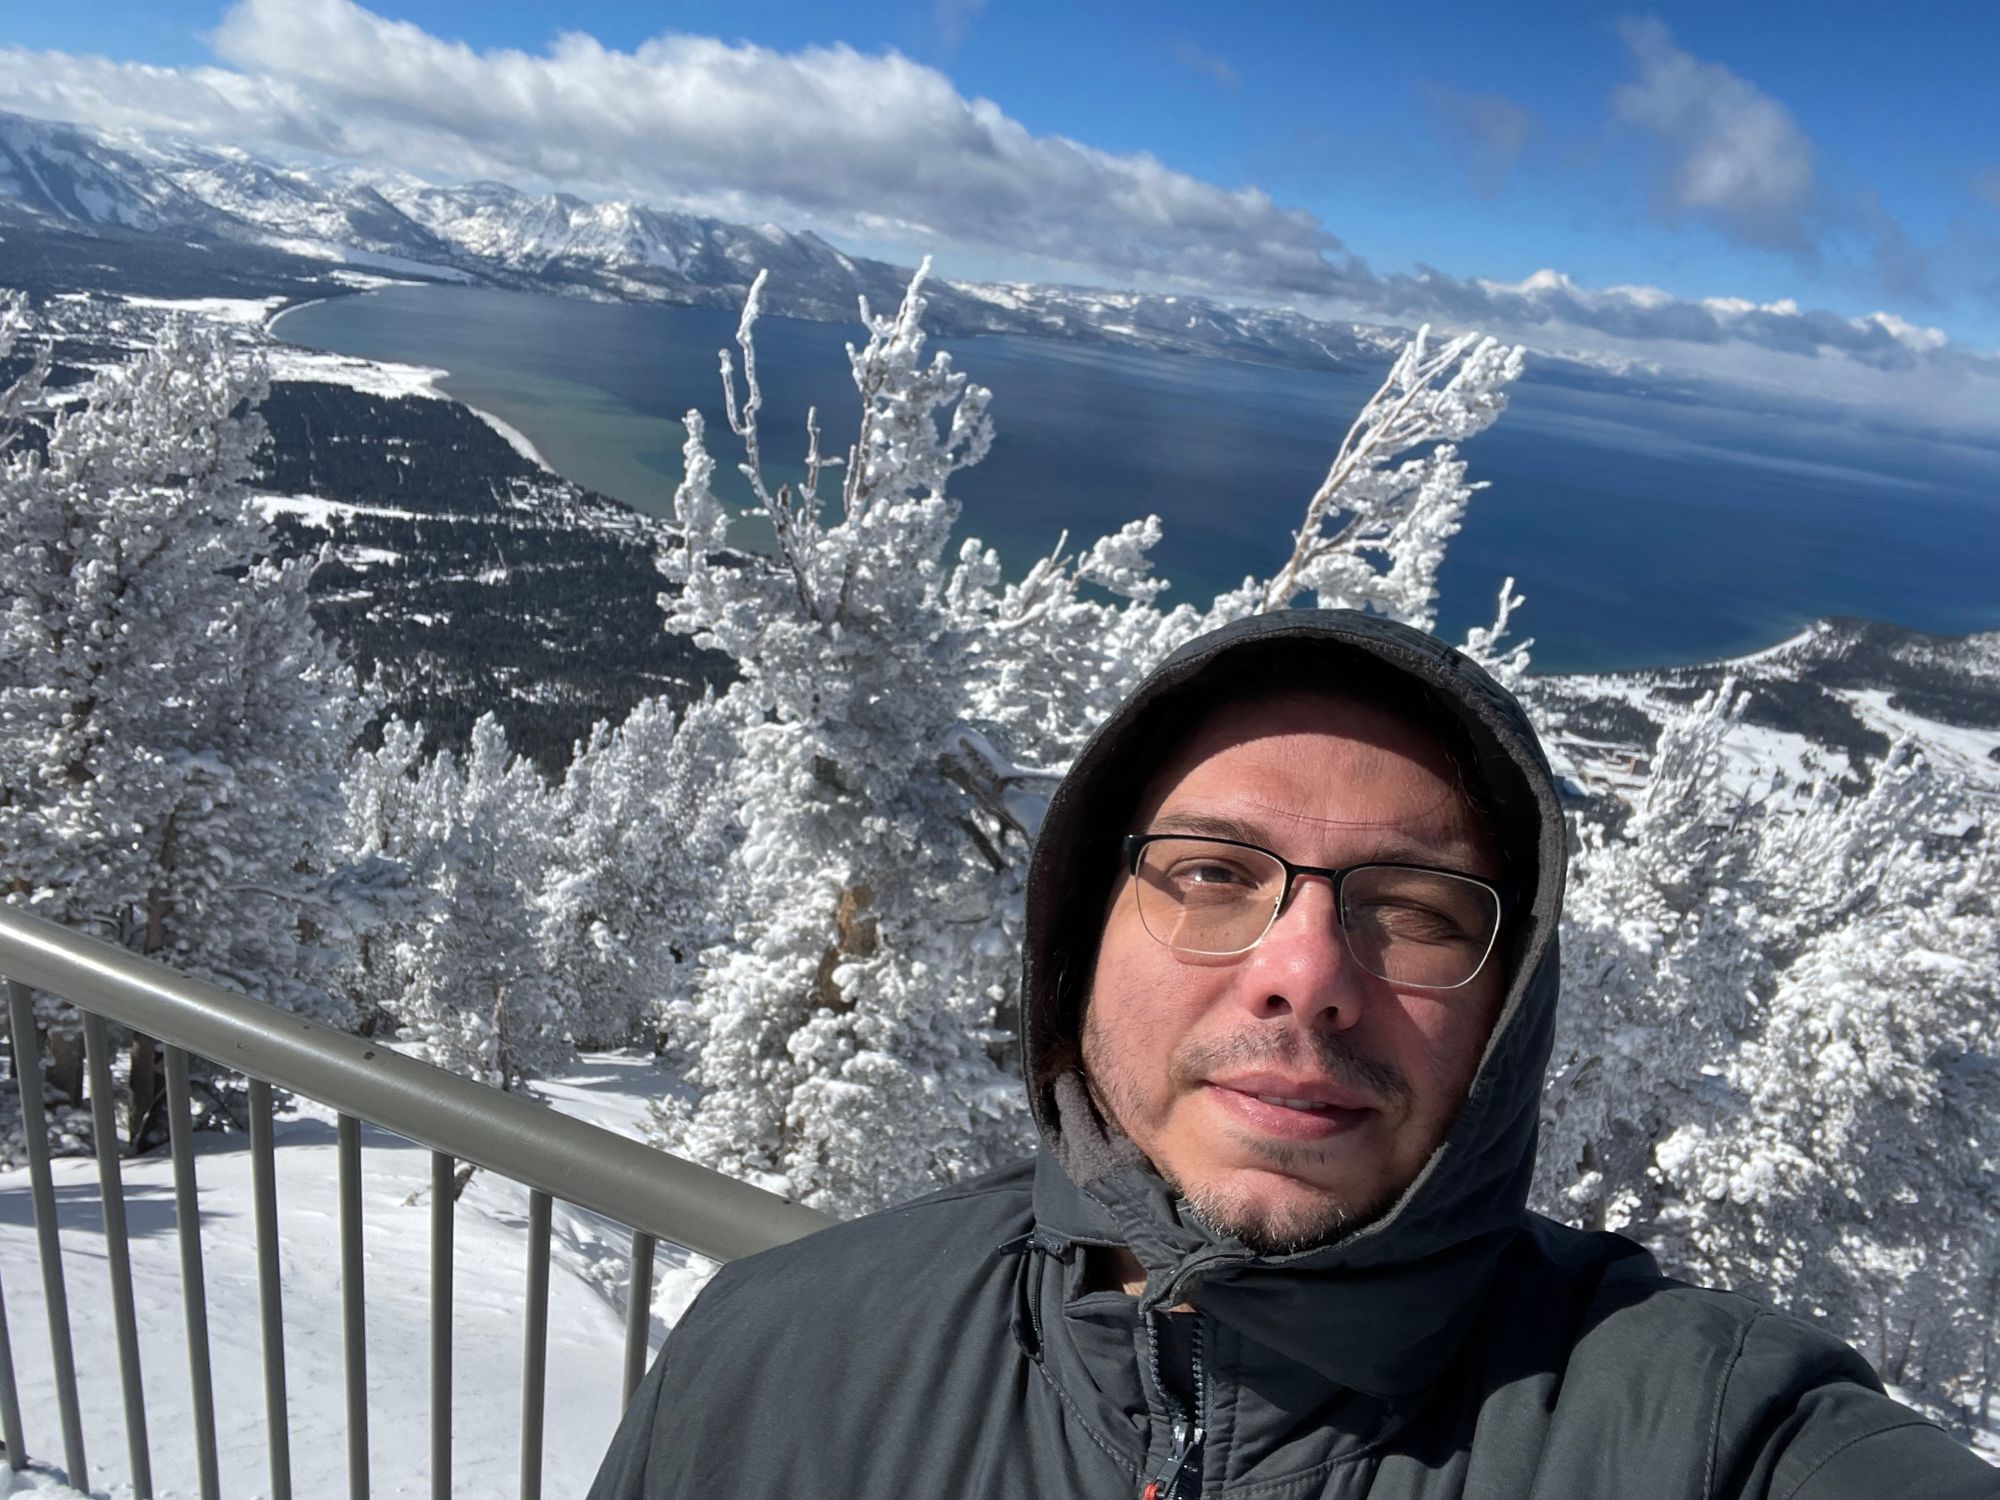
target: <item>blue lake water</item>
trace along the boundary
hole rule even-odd
[[[1773,644],[1816,616],[1858,614],[1949,634],[2000,627],[2000,451],[1991,446],[1649,393],[1614,381],[1586,384],[1536,374],[1532,362],[1499,424],[1464,446],[1473,479],[1492,483],[1474,498],[1442,572],[1439,632],[1452,640],[1490,619],[1499,582],[1511,573],[1528,601],[1515,617],[1541,671],[1602,670],[1718,659]],[[992,392],[998,436],[988,460],[953,481],[964,509],[959,532],[986,540],[1018,574],[1068,529],[1074,546],[1153,511],[1166,525],[1155,563],[1180,598],[1203,601],[1251,573],[1267,576],[1288,554],[1290,534],[1348,425],[1383,369],[1317,372],[1006,336],[935,342]],[[738,453],[723,421],[716,351],[734,338],[734,311],[606,304],[483,289],[408,286],[331,300],[286,314],[277,334],[303,346],[448,368],[448,390],[521,429],[560,473],[642,509],[665,513],[680,475],[681,413],[694,406],[709,420],[711,449],[730,482]],[[765,450],[774,480],[797,474],[807,405],[817,403],[827,452],[843,452],[859,413],[843,347],[860,329],[766,317],[757,326]]]

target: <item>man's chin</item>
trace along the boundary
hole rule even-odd
[[[1233,1238],[1258,1255],[1268,1257],[1294,1254],[1332,1244],[1378,1218],[1388,1202],[1368,1200],[1357,1206],[1351,1198],[1337,1193],[1312,1191],[1295,1182],[1273,1190],[1270,1183],[1215,1182],[1187,1183],[1168,1178],[1186,1204],[1190,1218],[1214,1235]]]

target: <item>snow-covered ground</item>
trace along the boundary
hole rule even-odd
[[[428,1496],[429,1153],[372,1128],[364,1132],[364,1208],[373,1494]],[[347,1493],[334,1121],[330,1113],[308,1104],[279,1120],[278,1185],[294,1493],[316,1498]],[[517,1492],[528,1192],[487,1172],[474,1173],[455,1210],[454,1494],[484,1497]],[[544,1486],[551,1498],[581,1495],[615,1426],[621,1397],[627,1230],[558,1202],[552,1238]],[[223,1492],[234,1497],[269,1494],[248,1137],[213,1135],[199,1142],[198,1169]],[[154,1480],[161,1500],[198,1494],[170,1163],[164,1152],[123,1164]],[[93,1496],[131,1496],[95,1162],[71,1157],[53,1165]],[[70,1495],[54,1478],[63,1454],[26,1170],[0,1174],[0,1264],[28,1444],[38,1469],[15,1477],[0,1465],[0,1494]],[[543,1090],[558,1109],[638,1136],[650,1101],[671,1086],[649,1059],[612,1054],[589,1057]],[[656,1275],[654,1347],[706,1277],[707,1265],[663,1246]]]
[[[195,317],[218,319],[226,322],[255,325],[265,322],[275,308],[280,307],[286,299],[276,296],[259,299],[208,297],[174,299],[127,294],[123,300],[130,305],[149,308]]]

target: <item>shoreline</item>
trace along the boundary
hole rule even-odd
[[[438,398],[451,401],[463,407],[490,427],[522,457],[550,475],[574,483],[552,466],[525,433],[494,413],[472,404],[449,390],[447,383],[450,371],[445,371],[445,378],[434,383]]]
[[[322,370],[330,383],[344,384],[357,389],[369,389],[361,382],[340,379],[338,372],[343,366],[359,365],[377,369],[406,371],[420,378],[409,383],[406,393],[459,404],[499,435],[518,455],[552,477],[563,478],[525,433],[505,419],[470,402],[448,389],[452,372],[446,367],[346,355],[282,340],[275,330],[288,313],[338,300],[340,294],[293,303],[271,312],[262,323],[266,335],[285,344],[304,365]]]
[[[266,333],[275,336],[275,331],[280,321],[293,312],[335,300],[333,296],[324,296],[286,304],[270,313],[263,322]]]

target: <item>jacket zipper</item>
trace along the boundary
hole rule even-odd
[[[1188,1465],[1198,1461],[1197,1455],[1206,1434],[1200,1422],[1205,1406],[1205,1395],[1202,1356],[1201,1323],[1196,1321],[1191,1359],[1191,1373],[1197,1409],[1191,1420],[1168,1393],[1161,1372],[1156,1318],[1164,1314],[1154,1312],[1147,1315],[1146,1325],[1152,1378],[1163,1402],[1173,1413],[1172,1424],[1173,1444],[1164,1461],[1142,1488],[1139,1500],[1174,1500],[1179,1493],[1181,1479]]]

